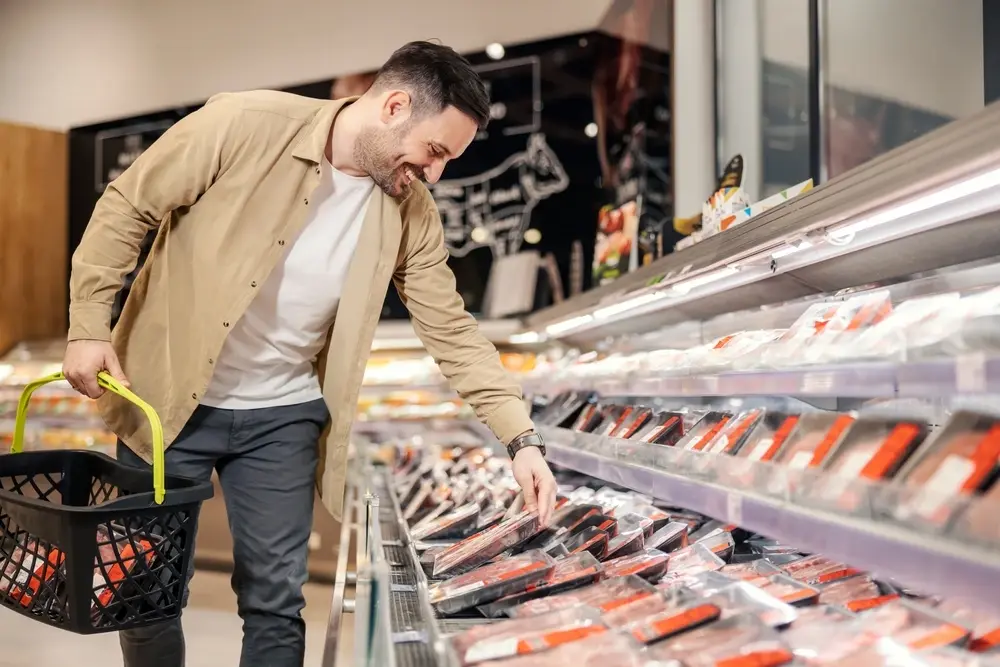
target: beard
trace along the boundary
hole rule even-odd
[[[382,191],[393,197],[402,197],[409,193],[410,187],[404,176],[405,169],[409,169],[419,177],[422,173],[420,169],[406,163],[399,163],[403,156],[398,150],[409,130],[410,123],[408,122],[401,126],[383,130],[373,127],[366,127],[359,134],[353,149],[353,158],[358,167],[364,171]]]

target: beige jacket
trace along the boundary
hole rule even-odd
[[[270,91],[215,95],[203,108],[178,122],[105,190],[72,261],[69,339],[112,340],[134,391],[150,403],[161,417],[168,446],[189,418],[212,377],[214,360],[228,335],[304,223],[334,118],[348,100],[321,101]],[[456,392],[472,405],[480,419],[505,443],[532,427],[518,387],[504,370],[493,346],[482,337],[456,290],[437,209],[427,189],[419,185],[401,202],[377,190],[372,196],[336,318],[317,364],[332,420],[322,440],[317,483],[325,505],[337,519],[341,517],[349,437],[363,375],[388,285],[392,279],[410,313],[416,332]],[[147,461],[152,461],[150,431],[141,413],[117,397],[108,394],[99,400],[102,416],[123,441]],[[110,331],[111,306],[126,274],[136,265],[140,243],[149,229],[159,229],[148,260],[137,277],[114,333]]]

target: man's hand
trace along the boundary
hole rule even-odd
[[[106,371],[125,386],[129,384],[122,369],[117,356],[110,342],[85,340],[68,342],[63,365],[63,372],[71,386],[80,393],[93,399],[100,397],[105,390],[98,385],[97,377],[100,372]]]
[[[515,479],[523,491],[525,510],[538,510],[541,526],[547,526],[556,501],[556,485],[554,477],[538,448],[529,446],[518,451],[513,459],[512,471]]]

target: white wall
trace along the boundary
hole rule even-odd
[[[0,119],[61,129],[202,100],[223,90],[284,86],[378,67],[394,49],[409,40],[438,38],[460,51],[475,51],[494,41],[510,43],[593,29],[611,4],[611,0],[524,0],[484,1],[441,0],[358,2],[340,0],[13,0],[0,0]]]
[[[981,109],[984,103],[982,0],[827,0],[828,83],[856,92],[871,94],[951,117],[962,117]],[[763,3],[762,22],[764,53],[766,58],[784,64],[805,67],[808,61],[808,35],[802,29],[802,21],[807,12],[805,0],[767,0]]]

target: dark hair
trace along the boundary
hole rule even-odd
[[[397,88],[410,92],[416,112],[421,112],[423,107],[432,112],[439,113],[451,105],[476,121],[480,128],[485,128],[490,118],[490,101],[485,85],[467,60],[450,47],[426,41],[415,41],[407,44],[395,51],[380,69],[373,85],[377,89]]]

